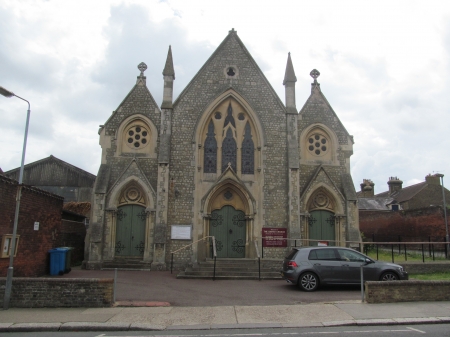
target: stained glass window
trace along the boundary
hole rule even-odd
[[[225,139],[223,140],[222,147],[222,172],[224,172],[228,166],[228,163],[231,163],[231,167],[236,171],[236,155],[237,149],[236,142],[233,136],[233,134],[231,128],[228,128]]]
[[[242,163],[241,165],[243,174],[254,174],[254,144],[252,139],[251,130],[249,123],[247,121],[245,128],[244,138],[242,144]]]
[[[214,129],[214,125],[211,119],[208,127],[208,131],[207,136],[205,140],[204,147],[204,173],[216,173],[217,169],[217,142],[215,136]]]

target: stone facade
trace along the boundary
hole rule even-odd
[[[311,95],[299,113],[295,101],[295,74],[290,54],[287,62],[285,78],[286,103],[282,102],[233,29],[228,35],[174,102],[172,98],[175,78],[171,47],[163,70],[164,86],[163,102],[159,108],[146,87],[145,63],[139,65],[140,74],[134,87],[99,131],[102,154],[102,161],[94,188],[93,211],[87,242],[90,251],[86,259],[86,268],[101,268],[104,261],[113,261],[122,258],[137,258],[157,269],[165,269],[174,251],[174,258],[193,263],[210,257],[212,245],[208,238],[214,232],[219,257],[254,258],[257,254],[254,241],[261,247],[262,228],[277,228],[288,233],[287,247],[291,245],[291,239],[301,239],[303,244],[317,244],[317,240],[326,240],[331,244],[346,245],[346,241],[360,241],[356,197],[350,172],[353,141],[322,93],[317,78],[319,74],[316,69],[310,74],[314,79]],[[264,248],[268,258],[283,258],[288,247]],[[128,217],[135,213],[143,219]],[[146,228],[137,234],[139,226]],[[191,243],[189,249],[179,250]]]

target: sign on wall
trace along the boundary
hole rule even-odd
[[[262,238],[263,236],[262,243],[263,247],[287,247],[287,228],[263,228],[262,231]]]
[[[191,240],[192,238],[192,225],[183,225],[179,224],[181,225],[171,225],[171,239],[174,240]]]

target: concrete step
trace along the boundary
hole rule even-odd
[[[150,270],[151,266],[151,263],[147,262],[143,262],[141,258],[118,258],[120,259],[115,259],[111,261],[105,261],[103,264],[102,269],[105,270],[117,269],[122,270]]]

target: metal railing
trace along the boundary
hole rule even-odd
[[[254,246],[256,251],[256,255],[258,259],[258,278],[260,282],[261,280],[261,258],[258,247],[258,243],[256,239],[254,241]]]
[[[214,236],[207,236],[180,248],[176,250],[171,252],[171,265],[170,270],[172,275],[173,268],[173,264],[174,254],[181,251],[186,249],[190,247],[199,242],[203,241],[207,239],[212,239],[212,243],[213,251],[212,249],[214,261],[213,280],[215,280],[216,260],[217,255],[216,250],[216,245]]]

